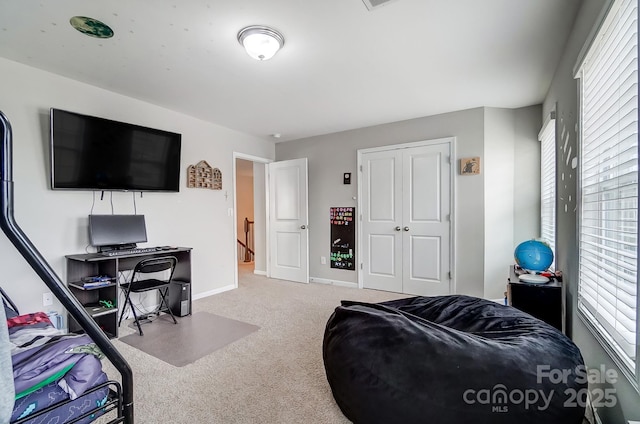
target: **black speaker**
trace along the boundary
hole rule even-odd
[[[189,283],[177,280],[171,282],[169,290],[169,306],[174,316],[182,317],[191,314],[191,288]]]

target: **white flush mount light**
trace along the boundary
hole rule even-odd
[[[277,52],[284,44],[284,37],[277,31],[269,27],[256,25],[246,27],[239,31],[237,38],[239,42],[243,45],[249,56],[257,60],[267,60],[274,56]]]

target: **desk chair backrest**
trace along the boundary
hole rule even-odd
[[[135,286],[136,277],[141,278],[141,274],[147,274],[160,272],[170,270],[170,274],[168,278],[162,280],[166,280],[167,284],[172,281],[173,276],[177,262],[177,258],[173,256],[166,256],[164,257],[157,257],[145,259],[141,261],[135,266],[131,281]]]

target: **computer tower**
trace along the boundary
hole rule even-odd
[[[191,290],[190,283],[176,280],[171,282],[169,290],[169,307],[174,316],[182,317],[191,314]]]

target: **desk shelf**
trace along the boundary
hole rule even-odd
[[[112,282],[104,284],[92,286],[85,286],[83,282],[71,282],[73,283],[68,283],[68,286],[78,290],[88,291],[101,289],[113,286],[117,285],[116,284],[115,282]]]
[[[109,308],[99,305],[85,305],[84,307],[88,314],[93,318],[99,317],[105,315],[116,313],[119,309],[114,307],[113,308]]]
[[[118,338],[119,287],[117,283],[119,272],[132,270],[139,261],[148,258],[169,255],[177,257],[178,263],[174,272],[174,280],[178,280],[188,284],[189,313],[190,313],[191,285],[191,262],[190,258],[191,248],[177,248],[141,254],[116,256],[107,256],[100,254],[79,254],[66,256],[67,285],[72,293],[85,308],[87,312],[96,322],[109,338]],[[110,284],[88,287],[84,287],[83,280],[90,276],[110,276]],[[83,333],[82,329],[69,314],[69,332],[76,333]],[[108,301],[113,304],[114,308],[105,308],[100,305],[101,300]]]

